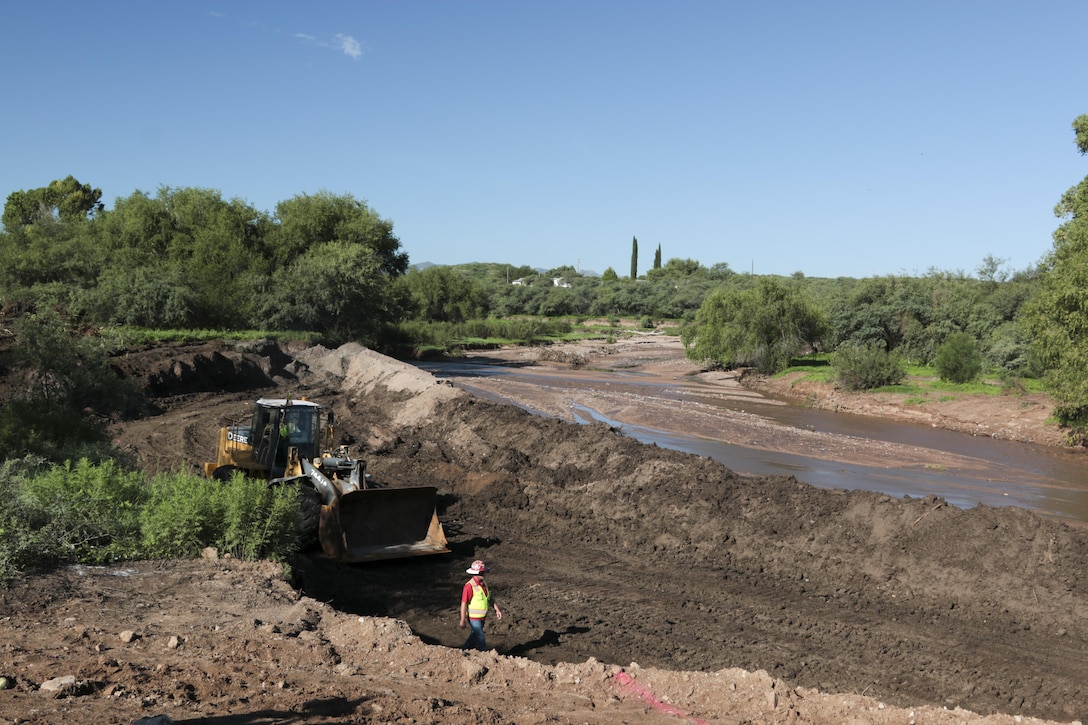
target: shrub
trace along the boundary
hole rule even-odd
[[[842,386],[851,391],[867,390],[900,383],[906,378],[906,372],[903,360],[899,355],[876,346],[859,346],[847,345],[838,349],[831,358],[836,378]]]
[[[21,528],[26,540],[16,546],[24,551],[22,558],[27,565],[38,566],[65,562],[102,563],[136,556],[139,552],[139,511],[146,497],[142,474],[124,471],[113,461],[96,464],[84,458],[73,464],[69,461],[33,476],[14,479],[11,483],[18,490],[14,493],[25,521]]]
[[[500,340],[519,341],[530,344],[542,337],[556,337],[570,334],[573,328],[569,319],[522,318],[512,319],[489,319],[469,320],[457,323],[410,321],[403,322],[399,328],[399,337],[403,342],[417,347],[427,345],[448,347],[469,340]]]
[[[15,341],[12,350],[15,366],[25,372],[26,388],[23,399],[46,411],[79,411],[90,409],[100,414],[119,413],[132,416],[142,408],[142,397],[136,382],[120,378],[110,367],[106,342],[101,339],[79,335],[56,313],[48,311],[21,317],[16,324]]]
[[[40,523],[45,518],[25,502],[20,495],[21,489],[27,479],[47,467],[48,463],[43,457],[28,456],[21,459],[9,459],[0,464],[0,582],[7,581],[23,570],[35,568],[52,562],[55,558],[50,545],[55,539],[40,532]]]
[[[204,547],[211,545],[222,526],[215,504],[215,497],[221,484],[217,481],[187,473],[166,473],[155,476],[149,483],[149,500],[140,517],[143,550],[147,557],[196,557]]]
[[[117,452],[106,437],[102,427],[83,417],[80,412],[73,410],[51,410],[41,405],[23,400],[15,400],[0,409],[0,448],[10,456],[19,457],[30,454],[39,455],[56,462],[68,459],[78,460],[84,458],[99,462],[116,456]]]
[[[960,384],[970,382],[977,378],[982,369],[982,358],[976,342],[969,334],[960,332],[949,335],[942,344],[938,346],[935,355],[934,364],[939,376],[943,380]]]
[[[0,464],[0,584],[23,571],[41,569],[66,563],[102,564],[125,559],[195,557],[208,545],[239,558],[284,560],[297,549],[298,490],[290,486],[269,487],[268,483],[237,476],[225,484],[188,473],[159,474],[148,483],[141,473],[126,471],[112,460],[97,464],[82,458],[78,463],[49,466],[44,458],[29,456]]]
[[[283,561],[298,548],[297,525],[299,514],[298,489],[292,486],[269,486],[266,482],[246,478],[237,472],[230,482],[220,489],[218,499],[222,513],[224,525],[215,542],[218,549],[238,558],[253,560],[265,558]]]
[[[287,486],[271,487],[264,481],[248,479],[238,473],[228,482],[221,482],[186,473],[159,474],[149,483],[150,499],[140,518],[145,555],[164,557],[196,557],[205,547],[213,546],[238,558],[251,559],[265,558],[282,560],[297,549],[296,525],[298,517],[297,489]]]

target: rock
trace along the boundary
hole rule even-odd
[[[42,692],[55,693],[65,693],[74,690],[76,686],[76,680],[75,676],[68,675],[44,681],[39,688]]]
[[[120,640],[124,643],[130,643],[137,639],[138,635],[134,631],[130,630],[126,630],[121,632],[119,636]]]

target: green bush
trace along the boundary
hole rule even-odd
[[[12,351],[15,367],[25,371],[26,389],[22,399],[46,411],[81,411],[89,409],[103,415],[118,413],[127,416],[138,414],[143,406],[141,391],[134,381],[119,377],[110,366],[106,340],[99,338],[80,335],[54,311],[48,311],[24,316],[15,324],[15,340]]]
[[[41,455],[52,461],[75,460],[86,458],[96,462],[103,461],[116,456],[117,452],[106,436],[102,428],[86,418],[78,411],[70,409],[53,410],[27,400],[16,400],[0,408],[0,448],[9,456]]]
[[[33,476],[17,481],[15,496],[26,520],[26,530],[32,543],[24,542],[16,546],[36,550],[27,552],[27,558],[37,565],[68,562],[101,563],[137,556],[139,552],[139,511],[147,496],[142,474],[124,471],[112,460],[97,465],[85,458],[74,464],[69,461]]]
[[[267,559],[283,561],[298,548],[298,532],[299,508],[298,489],[292,486],[269,486],[266,482],[249,479],[236,473],[231,481],[221,488],[218,498],[223,515],[224,526],[216,540],[216,547],[221,551],[246,560]]]
[[[945,340],[936,350],[934,364],[939,376],[943,380],[959,384],[968,383],[977,378],[982,369],[982,358],[976,341],[969,334],[960,332],[949,335]]]
[[[298,517],[297,489],[288,486],[270,487],[266,482],[246,478],[239,474],[224,483],[187,473],[159,474],[149,483],[150,499],[140,517],[144,555],[155,557],[196,557],[205,547],[212,546],[237,558],[283,560],[297,549],[296,525]]]
[[[267,483],[238,476],[225,484],[188,473],[160,474],[148,482],[141,473],[126,471],[112,459],[96,465],[85,458],[74,464],[50,465],[45,458],[30,456],[0,464],[0,582],[8,581],[19,573],[69,563],[102,564],[126,559],[195,557],[208,545],[238,558],[284,560],[297,549],[298,489],[289,486],[269,487]]]
[[[401,324],[398,329],[399,336],[403,343],[417,347],[428,346],[440,346],[449,347],[462,344],[470,340],[499,340],[532,344],[542,337],[558,337],[570,334],[573,328],[569,319],[524,318],[512,319],[488,319],[468,320],[456,323],[447,322],[407,321]]]
[[[216,497],[222,484],[215,480],[184,473],[164,473],[154,477],[148,484],[149,499],[140,516],[143,553],[150,558],[197,557],[202,549],[214,542],[217,532],[222,529],[221,517],[217,510]]]
[[[20,459],[9,459],[0,464],[0,582],[9,580],[20,571],[50,564],[55,561],[52,544],[56,539],[42,529],[42,525],[47,519],[40,511],[36,511],[20,496],[20,492],[27,479],[48,467],[48,462],[42,457],[28,456]]]
[[[852,391],[869,390],[902,382],[907,377],[903,360],[899,355],[876,346],[860,346],[848,345],[842,347],[833,354],[831,362],[837,381],[845,388]]]

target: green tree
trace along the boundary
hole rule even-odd
[[[889,351],[895,348],[901,340],[903,316],[902,311],[896,303],[896,290],[902,281],[894,277],[865,279],[856,288],[847,290],[830,303],[831,344],[834,349],[844,344],[862,348],[878,347]]]
[[[724,280],[728,279],[736,274],[730,267],[728,263],[724,262],[718,262],[711,266],[708,271],[708,276],[713,279]]]
[[[961,384],[973,381],[978,376],[982,369],[982,359],[975,339],[965,332],[951,334],[937,349],[934,364],[941,380]]]
[[[633,237],[631,258],[630,279],[633,280],[637,279],[638,259],[638,248],[637,237]]]
[[[356,341],[373,346],[377,344],[387,326],[400,320],[409,302],[393,283],[394,277],[384,271],[385,259],[373,249],[360,244],[343,241],[332,241],[314,245],[290,263],[274,272],[271,287],[264,297],[261,306],[261,316],[272,329],[317,331],[327,334],[335,342]]]
[[[1055,417],[1083,435],[1088,431],[1088,351],[1088,176],[1063,194],[1055,209],[1055,215],[1064,220],[1053,234],[1053,246],[1041,266],[1040,290],[1025,306],[1024,325],[1045,370],[1047,385],[1056,399]],[[1077,148],[1082,155],[1088,154],[1088,114],[1078,117],[1073,123]]]
[[[662,256],[661,247],[659,243],[656,250],[653,265],[653,269],[660,269],[662,265]]]
[[[837,382],[847,389],[853,391],[868,390],[889,385],[895,385],[903,381],[907,374],[903,359],[895,352],[889,352],[879,345],[865,346],[847,344],[840,347],[832,356],[832,364]]]
[[[1008,260],[1003,258],[996,258],[991,254],[986,256],[978,266],[976,271],[980,280],[986,285],[988,290],[992,291],[997,288],[1000,284],[1008,279],[1008,273],[1003,269]]]
[[[0,235],[0,285],[9,300],[17,298],[30,303],[49,297],[48,303],[66,305],[69,297],[80,288],[92,285],[104,255],[90,236],[90,221],[101,209],[101,190],[80,183],[70,176],[42,188],[15,192],[9,195],[3,214],[4,233]]]
[[[105,270],[94,287],[84,291],[73,300],[73,309],[91,319],[105,323],[164,329],[180,329],[193,326],[202,317],[198,313],[202,305],[185,269],[178,263],[165,261],[160,264],[150,264],[136,267],[114,266]],[[250,321],[249,317],[242,315],[236,310],[235,321]]]
[[[305,329],[326,333],[336,340],[352,340],[376,345],[384,329],[400,320],[410,305],[405,288],[393,282],[408,270],[408,255],[402,251],[391,221],[383,219],[363,202],[349,195],[337,195],[324,191],[312,195],[302,194],[277,204],[274,224],[269,234],[272,284],[263,297],[262,318],[284,329]]]
[[[771,277],[761,277],[755,289],[714,291],[708,295],[696,314],[694,323],[684,326],[681,336],[688,358],[699,361],[711,361],[726,368],[749,365],[756,367],[762,373],[774,373],[787,367],[792,357],[812,350],[826,332],[826,323],[820,310],[803,296],[796,287],[786,286]]]
[[[666,278],[674,280],[691,276],[706,272],[706,270],[697,260],[673,258],[666,262],[664,266],[659,265],[647,272],[646,278],[651,281]]]
[[[428,321],[457,322],[486,315],[487,305],[487,298],[480,287],[452,268],[443,266],[433,266],[421,271],[410,271],[403,279],[413,303],[414,308],[423,319]]]
[[[617,280],[618,276],[614,269],[610,266],[611,267],[606,268],[601,277],[601,282],[611,282]]]
[[[408,266],[408,255],[402,251],[399,239],[393,234],[393,223],[381,218],[363,202],[350,195],[335,195],[325,190],[313,195],[301,194],[276,204],[275,225],[271,235],[271,252],[275,268],[282,268],[317,245],[332,242],[339,242],[369,248],[381,274],[397,276],[406,273]]]
[[[88,291],[82,305],[100,321],[170,327],[216,326],[231,329],[251,326],[257,321],[256,304],[259,293],[266,287],[271,263],[266,238],[271,228],[269,218],[241,200],[224,200],[217,189],[175,188],[161,186],[154,197],[139,191],[117,200],[112,210],[102,213],[92,227],[99,248],[107,254],[97,289]]]
[[[14,367],[25,373],[22,385],[22,394],[25,400],[46,410],[92,411],[104,415],[117,412],[132,413],[138,404],[135,383],[123,381],[110,366],[106,346],[100,338],[81,335],[53,310],[24,315],[15,326],[15,342],[12,348]]]
[[[64,179],[55,180],[45,187],[12,192],[7,198],[2,217],[3,226],[9,233],[19,231],[44,219],[65,221],[85,220],[104,208],[101,201],[102,191],[87,184],[81,184],[71,174]]]

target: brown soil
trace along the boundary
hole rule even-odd
[[[258,395],[306,396],[333,406],[354,452],[365,456],[376,478],[394,484],[432,483],[440,488],[440,510],[453,554],[351,566],[316,557],[298,557],[286,583],[275,565],[216,558],[69,569],[25,578],[0,593],[0,663],[14,687],[0,692],[0,723],[124,723],[156,715],[203,723],[667,723],[1023,723],[1074,720],[1088,712],[1088,592],[1083,576],[1088,532],[1013,508],[960,510],[934,498],[897,500],[875,493],[819,490],[789,477],[739,476],[711,460],[636,442],[604,424],[570,425],[568,391],[524,397],[493,389],[555,418],[468,394],[407,366],[354,346],[336,349],[212,344],[145,350],[116,359],[117,367],[143,382],[159,412],[116,428],[116,438],[150,472],[196,467],[212,453],[216,427],[244,416]],[[609,366],[687,384],[693,371],[670,340],[646,339],[614,351],[576,349],[501,353],[606,382],[597,385],[603,412],[625,405],[648,419],[681,414],[662,403],[608,397]],[[461,653],[456,602],[467,564],[479,557],[495,566],[488,578],[507,616],[488,623],[489,653]],[[960,421],[1018,440],[1055,439],[1045,422],[1049,409],[1008,398],[1004,410],[979,414],[978,400]],[[747,416],[717,415],[697,406],[681,415],[702,425],[743,426],[754,445],[815,447],[813,437],[791,444],[785,431]],[[857,457],[897,461],[911,451],[850,441]],[[734,380],[703,379],[719,395],[753,395]],[[957,419],[945,406],[936,425]],[[815,401],[828,391],[804,391]]]

